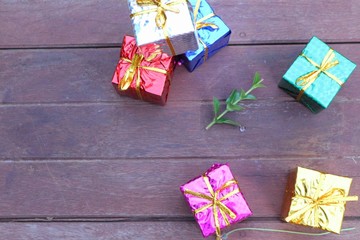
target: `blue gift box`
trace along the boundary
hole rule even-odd
[[[302,52],[284,75],[282,80],[279,84],[279,87],[283,89],[312,111],[312,112],[317,113],[328,107],[342,86],[348,79],[357,65],[355,64],[331,48],[326,44],[316,37],[313,37]]]
[[[192,6],[194,10],[194,16],[197,27],[197,30],[199,38],[199,49],[195,51],[188,51],[184,54],[179,57],[183,65],[191,72],[213,55],[228,44],[231,33],[231,31],[222,20],[221,18],[215,15],[213,10],[209,4],[204,0],[188,0]],[[205,18],[202,22],[201,20]]]

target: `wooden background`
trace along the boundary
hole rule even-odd
[[[359,83],[360,73],[358,68],[328,109],[316,116],[276,86],[282,76],[311,37],[315,35],[356,63],[360,63],[359,1],[309,0],[290,1],[278,0],[208,0],[215,10],[233,31],[229,45],[191,74],[182,67],[176,69],[167,105],[162,107],[117,95],[110,82],[119,57],[119,48],[124,34],[132,34],[126,0],[53,1],[37,0],[28,1],[12,0],[0,0],[0,225],[1,239],[16,240],[34,239],[38,240],[59,239],[75,240],[162,239],[203,239],[199,230],[179,190],[180,185],[201,174],[216,162],[229,163],[254,214],[251,218],[224,231],[240,227],[260,227],[312,232],[309,228],[284,223],[278,219],[288,172],[298,166],[306,167],[353,178],[351,195],[360,195],[360,87]],[[261,73],[267,87],[254,92],[259,100],[245,104],[247,110],[230,116],[247,127],[244,133],[231,126],[215,126],[208,131],[204,129],[212,117],[212,96],[224,100],[233,88],[249,88],[255,70]],[[317,239],[355,239],[360,236],[360,213],[359,202],[347,204],[343,227],[357,227],[354,231],[323,236]],[[233,234],[228,239],[309,239],[303,236],[247,231]]]

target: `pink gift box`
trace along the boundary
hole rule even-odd
[[[181,186],[180,189],[189,205],[200,228],[204,237],[207,237],[215,232],[217,236],[221,235],[220,230],[229,225],[240,221],[252,215],[252,213],[238,186],[237,182],[234,178],[227,164],[215,164],[204,174],[196,178]]]

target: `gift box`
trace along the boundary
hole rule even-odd
[[[358,197],[356,196],[348,196],[350,187],[352,180],[351,178],[322,173],[314,170],[298,167],[295,171],[290,174],[285,193],[282,215],[283,219],[287,222],[313,227],[336,233],[340,233],[342,223],[345,210],[345,205],[347,201],[357,201]]]
[[[221,49],[226,46],[227,46],[231,35],[231,30],[227,26],[222,20],[221,18],[215,15],[213,10],[209,4],[204,0],[189,0],[193,8],[194,13],[194,17],[199,38],[199,49],[192,51],[188,51],[180,57],[182,64],[191,72],[204,62],[211,57]]]
[[[174,57],[169,56],[165,53],[161,52],[158,45],[154,44],[150,44],[141,47],[137,47],[135,38],[126,35],[123,40],[120,59],[115,71],[112,82],[120,95],[124,95],[150,102],[165,105],[167,98],[172,74],[176,65]]]
[[[302,103],[309,108],[312,112],[316,113],[328,107],[342,86],[348,79],[356,66],[355,64],[334,50],[317,38],[313,37],[299,56],[284,75],[282,80],[279,84],[279,87],[283,89]]]
[[[252,213],[240,190],[237,182],[233,176],[228,165],[224,164],[215,164],[204,174],[196,178],[181,186],[180,189],[184,195],[192,211],[204,237],[206,237],[214,233],[219,237],[221,236],[221,229],[229,225],[249,217]]]
[[[144,45],[151,43],[155,43],[161,46],[163,52],[167,53],[174,56],[184,53],[189,50],[194,50],[198,49],[198,39],[192,16],[191,6],[189,4],[186,0],[128,0],[131,16],[130,14],[138,47]]]

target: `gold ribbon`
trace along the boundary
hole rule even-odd
[[[206,20],[215,16],[217,16],[213,13],[211,13],[198,20],[197,21],[197,16],[199,12],[200,6],[202,0],[198,0],[196,3],[194,10],[194,18],[196,21],[195,23],[197,31],[198,30],[202,28],[209,27],[210,27],[214,29],[218,29],[219,27],[215,24],[206,22]],[[208,56],[208,48],[206,44],[199,38],[199,42],[203,45],[205,51],[204,58],[204,62],[207,60]]]
[[[140,69],[144,69],[164,74],[168,73],[166,70],[158,68],[153,67],[143,66],[140,65],[143,60],[144,60],[144,56],[142,54],[136,53],[132,59],[132,60],[123,57],[120,59],[126,62],[131,63],[130,67],[127,69],[123,77],[119,82],[118,86],[119,90],[124,91],[128,89],[135,78],[135,75],[137,75],[136,82],[136,92],[139,98],[142,99],[140,88],[141,88],[141,74]],[[147,58],[145,60],[149,62],[153,60],[160,52],[161,51],[157,50]],[[119,73],[117,77],[120,77]]]
[[[203,175],[203,179],[211,195],[207,195],[199,192],[195,192],[187,189],[184,192],[187,194],[210,201],[209,203],[199,208],[194,210],[194,214],[201,212],[209,208],[212,208],[215,223],[216,233],[217,238],[215,239],[221,240],[221,233],[219,220],[218,209],[225,222],[226,226],[230,225],[228,215],[232,219],[236,219],[236,214],[223,203],[221,202],[240,192],[238,187],[234,190],[219,199],[219,194],[224,190],[234,185],[237,185],[237,181],[233,179],[223,184],[220,188],[215,191],[214,190],[211,185],[209,179],[206,175]]]
[[[140,11],[132,14],[129,16],[132,18],[145,14],[150,14],[148,13],[156,12],[155,22],[158,28],[162,29],[166,41],[169,47],[172,54],[172,55],[176,55],[175,49],[169,37],[169,35],[166,29],[166,23],[167,19],[166,12],[167,11],[175,13],[180,13],[179,9],[175,8],[174,6],[182,3],[186,3],[188,1],[186,0],[175,0],[164,3],[164,0],[138,0],[136,1],[139,6],[154,6],[154,8],[149,9]]]
[[[316,81],[316,80],[322,72],[323,73],[325,74],[340,85],[341,87],[344,83],[338,78],[332,74],[328,72],[327,71],[332,68],[339,64],[338,60],[333,61],[334,57],[335,59],[335,54],[333,49],[330,49],[323,59],[321,64],[319,65],[311,59],[302,53],[300,56],[304,57],[310,63],[317,68],[317,69],[311,72],[300,77],[296,80],[296,84],[303,87],[300,91],[296,99],[299,102],[301,98],[305,92],[312,83]]]
[[[355,196],[345,196],[345,192],[344,189],[338,188],[334,188],[330,190],[322,195],[319,194],[325,182],[326,174],[320,173],[320,179],[318,183],[317,188],[313,196],[305,196],[297,194],[291,199],[296,202],[297,200],[304,201],[306,205],[302,208],[289,214],[289,216],[285,218],[285,221],[290,222],[290,221],[299,224],[303,222],[312,223],[314,224],[306,224],[314,227],[318,227],[325,228],[327,223],[320,222],[320,210],[324,211],[321,207],[328,206],[344,206],[345,202],[350,201],[357,201],[359,197]],[[311,219],[306,219],[305,214],[309,214]],[[308,191],[311,191],[305,186],[303,187]],[[303,186],[306,183],[302,182]]]

